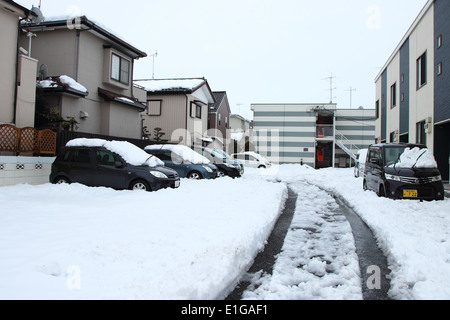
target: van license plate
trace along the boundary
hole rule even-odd
[[[403,193],[404,197],[407,198],[417,198],[418,196],[418,191],[416,190],[404,190]]]

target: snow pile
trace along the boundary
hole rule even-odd
[[[145,151],[134,145],[128,142],[122,141],[108,141],[100,139],[91,139],[82,138],[69,141],[66,145],[68,147],[103,147],[119,155],[128,163],[132,165],[139,166],[146,165],[150,167],[164,166],[164,164],[161,160],[154,156],[149,156]]]
[[[59,86],[60,85],[68,87],[81,92],[86,93],[88,92],[87,88],[80,84],[70,77],[65,75],[61,75],[63,76],[56,77],[51,79],[38,81],[38,86],[42,88],[55,88]]]
[[[135,81],[134,83],[139,86],[143,87],[146,91],[150,92],[169,91],[175,91],[179,90],[186,91],[192,91],[200,86],[205,83],[205,79],[164,79],[160,80],[149,80]]]
[[[438,167],[433,154],[429,149],[421,149],[417,147],[412,149],[406,148],[405,152],[401,155],[399,161],[395,165],[396,168],[438,168]]]
[[[83,86],[70,77],[66,76],[67,75],[63,75],[59,77],[59,78],[61,82],[62,83],[73,89],[78,91],[87,93],[87,89]]]
[[[173,153],[179,156],[183,161],[187,163],[200,164],[210,164],[210,161],[206,158],[198,153],[194,151],[190,148],[182,145],[153,145],[145,147],[145,150],[159,150],[163,149],[165,150],[169,150]]]

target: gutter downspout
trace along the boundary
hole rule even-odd
[[[80,29],[77,29],[76,31],[75,50],[75,60],[74,73],[75,81],[78,81],[78,74],[79,56],[79,51],[80,37],[81,33]]]

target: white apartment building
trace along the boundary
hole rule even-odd
[[[269,158],[274,162],[283,164],[288,163],[306,164],[315,168],[338,167],[346,167],[351,166],[359,150],[366,148],[375,141],[375,109],[338,109],[336,104],[253,104],[252,109],[254,113],[254,134],[256,150],[260,154]]]

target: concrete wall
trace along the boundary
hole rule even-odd
[[[20,184],[27,184],[36,185],[48,183],[51,170],[51,166],[55,159],[55,158],[20,157],[5,156],[0,156],[0,186],[10,186]]]

